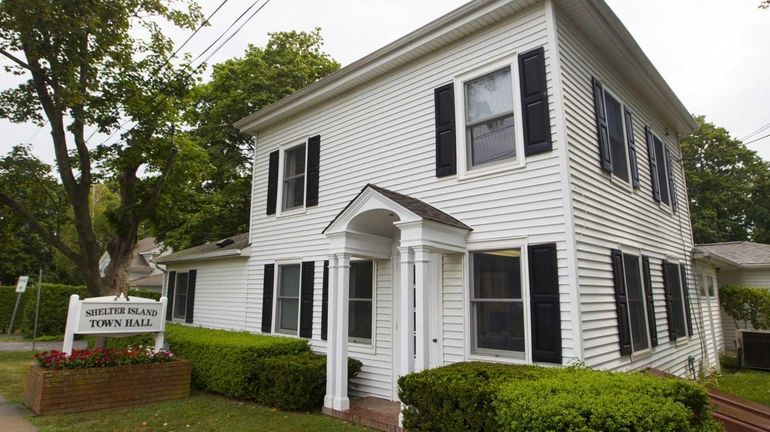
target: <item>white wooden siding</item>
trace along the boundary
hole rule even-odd
[[[690,257],[692,238],[683,172],[679,163],[680,153],[675,130],[670,130],[657,114],[651,111],[630,82],[626,81],[579,31],[561,15],[557,8],[557,27],[568,144],[572,203],[573,207],[578,265],[578,274],[585,360],[588,366],[603,369],[635,369],[654,367],[679,375],[685,375],[689,354],[699,359],[705,357],[701,342],[702,317],[699,312]],[[618,334],[610,256],[610,249],[621,246],[636,247],[651,258],[651,270],[659,344],[649,355],[633,358],[619,355]],[[598,146],[591,79],[596,76],[632,110],[641,189],[636,191],[600,170]],[[668,340],[661,260],[666,258],[685,261],[692,304],[695,336],[676,346]],[[675,169],[678,212],[672,213],[667,206],[657,204],[652,197],[650,173],[644,128],[648,124],[671,150]]]
[[[243,257],[184,263],[168,263],[167,271],[185,272],[191,270],[197,270],[195,290],[194,319],[193,324],[211,328],[243,330],[245,326],[246,310],[244,299],[246,298],[246,280],[247,260]]]
[[[441,308],[442,332],[441,336],[443,356],[441,360],[444,365],[465,361],[465,340],[464,303],[465,299],[463,286],[464,282],[463,254],[442,255],[442,303]]]
[[[738,285],[770,288],[770,269],[746,269],[744,270],[723,270],[717,274],[717,283],[719,287],[730,285]],[[722,322],[722,330],[724,337],[724,348],[731,351],[736,351],[736,330],[739,328],[746,328],[753,329],[750,323],[740,323],[738,327],[732,318],[720,309],[720,314]]]

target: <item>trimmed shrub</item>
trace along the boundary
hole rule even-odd
[[[161,296],[160,292],[153,291],[145,289],[135,288],[129,288],[128,293],[129,298],[132,296],[154,299],[155,300],[159,300]]]
[[[493,406],[493,400],[499,385],[509,380],[531,381],[552,373],[556,370],[529,366],[507,365],[478,362],[456,364],[404,376],[399,379],[399,398],[406,406],[403,411],[404,428],[409,430],[432,431],[460,431],[475,430],[494,431],[499,429]]]
[[[18,295],[15,292],[15,286],[0,286],[0,333],[7,333],[9,325]],[[30,295],[30,292],[35,292],[37,287],[33,284],[29,284],[27,291],[22,296],[21,301],[14,325],[14,329],[18,329],[20,326],[21,316],[24,309],[24,305]]]
[[[308,411],[322,407],[326,389],[326,356],[308,352],[299,354],[270,357],[260,360],[256,365],[249,379],[252,388],[251,392],[257,402],[264,405],[289,410]],[[362,364],[359,360],[348,358],[348,378],[349,382],[360,372]]]
[[[81,299],[88,297],[88,292],[84,286],[75,286],[43,283],[42,287],[39,310],[38,329],[38,336],[59,336],[64,334],[69,302],[69,298],[72,294],[76,294],[80,295]],[[34,329],[35,309],[36,301],[30,296],[27,300],[23,311],[20,326],[21,330],[25,338],[32,338]]]
[[[192,383],[198,388],[237,398],[248,398],[252,389],[249,383],[258,362],[264,358],[290,354],[297,354],[309,351],[308,340],[283,337],[256,335],[252,333],[218,330],[171,324],[166,324],[166,340],[170,349],[175,355],[192,362]]]
[[[563,370],[559,373],[532,381],[512,380],[500,386],[494,401],[496,415],[502,430],[530,432],[565,431],[602,432],[629,431],[705,431],[720,430],[709,414],[707,392],[697,384],[676,379],[655,377],[638,373],[617,373],[586,370]]]

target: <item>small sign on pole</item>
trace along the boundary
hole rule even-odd
[[[30,276],[20,276],[17,283],[15,292],[18,293],[17,299],[13,311],[10,323],[9,323],[7,336],[11,338],[13,326],[20,302],[22,296],[26,288]]]
[[[98,297],[81,300],[77,294],[73,294],[70,298],[65,334],[62,351],[69,355],[72,351],[73,343],[75,334],[83,334],[98,335],[110,337],[124,337],[147,333],[155,333],[155,351],[163,349],[167,298],[163,297],[158,300],[136,297],[125,298],[122,294],[118,297],[112,296]]]
[[[20,276],[17,283],[15,292],[18,293],[24,293],[26,289],[29,280],[29,276]]]

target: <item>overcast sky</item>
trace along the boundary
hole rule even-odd
[[[610,5],[673,89],[691,112],[705,115],[711,121],[728,129],[734,137],[741,138],[770,123],[770,10],[757,9],[760,0],[607,0]],[[325,43],[325,50],[344,65],[357,59],[463,4],[466,0],[272,0],[243,30],[212,58],[210,64],[241,55],[249,43],[263,45],[268,37],[266,33],[287,30],[311,30],[316,26],[321,27]],[[36,154],[49,162],[54,161],[48,131],[32,125],[17,125],[0,119],[0,154],[5,154],[15,143],[32,142]],[[216,14],[210,26],[200,32],[184,49],[196,55],[214,40],[252,1],[232,0]],[[770,161],[770,136],[747,145]],[[221,0],[198,0],[206,16],[220,4]],[[178,43],[186,39],[189,33],[177,31],[169,34]],[[2,71],[2,88],[14,80]],[[770,133],[769,128],[751,138],[758,138]]]

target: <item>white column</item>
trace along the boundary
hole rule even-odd
[[[350,253],[336,253],[337,261],[337,268],[336,275],[337,279],[336,288],[335,309],[336,315],[334,332],[335,338],[335,355],[334,364],[335,370],[334,375],[334,388],[335,394],[333,402],[334,409],[340,411],[347,411],[350,407],[347,384],[348,384],[348,333],[349,311],[348,313],[349,299]]]
[[[333,401],[336,394],[335,380],[336,348],[337,339],[335,330],[338,322],[338,316],[336,303],[337,293],[337,258],[334,254],[329,257],[328,293],[327,320],[327,346],[326,350],[327,358],[326,395],[324,401],[324,407],[334,409]]]
[[[414,278],[413,260],[412,251],[409,247],[399,247],[400,265],[399,302],[398,320],[399,326],[397,345],[399,362],[398,369],[399,376],[407,375],[413,371],[414,348],[413,344],[414,312],[414,299],[412,289]]]
[[[429,316],[429,300],[431,272],[430,271],[430,251],[429,247],[420,246],[414,247],[415,279],[416,284],[415,307],[416,313],[414,326],[416,334],[414,371],[418,371],[428,369],[429,365],[430,341]]]

